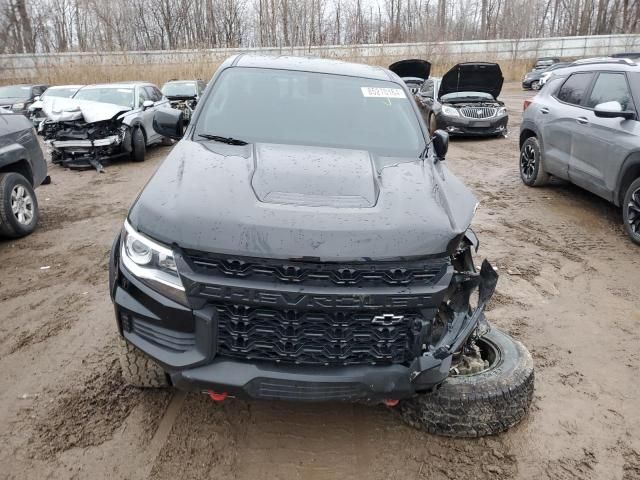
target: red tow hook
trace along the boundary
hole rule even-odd
[[[218,402],[223,402],[228,396],[227,392],[218,393],[211,390],[208,390],[207,392],[209,396],[213,401]]]
[[[399,404],[399,400],[397,399],[386,399],[382,401],[386,406],[391,408],[396,406]]]

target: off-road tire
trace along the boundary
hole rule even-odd
[[[122,372],[122,376],[125,382],[132,386],[144,388],[160,388],[169,386],[166,374],[162,368],[142,352],[121,338],[119,340],[119,360]]]
[[[453,437],[478,437],[495,434],[505,431],[522,420],[528,411],[533,397],[534,381],[534,370],[531,356],[522,344],[501,331],[493,329],[482,338],[499,352],[499,357],[489,369],[480,373],[469,375],[450,376],[437,391],[420,395],[401,402],[398,407],[399,412],[404,421],[414,427],[434,434]]]
[[[525,140],[520,150],[519,161],[519,170],[521,178],[524,184],[531,187],[537,187],[545,185],[549,182],[550,176],[546,171],[544,167],[542,150],[539,141],[536,137],[530,137]],[[533,169],[531,175],[527,175],[523,163],[525,160],[523,156],[532,154],[534,155],[532,167]]]
[[[29,181],[23,175],[14,172],[0,173],[0,236],[11,238],[18,238],[28,235],[34,231],[37,225],[39,217],[39,209],[36,195]],[[12,202],[11,197],[14,190],[17,186],[22,186],[24,190],[31,200],[33,216],[29,223],[25,224],[20,222],[12,210]]]
[[[627,233],[633,242],[640,245],[640,228],[634,232],[631,226],[630,221],[632,213],[632,207],[635,211],[640,205],[640,178],[638,178],[629,186],[625,194],[623,203],[622,203],[624,227]],[[635,216],[632,220],[636,218]],[[640,213],[636,214],[640,215]]]
[[[133,129],[132,136],[132,145],[131,160],[137,162],[142,162],[145,160],[146,148],[146,141],[143,130],[138,127]]]

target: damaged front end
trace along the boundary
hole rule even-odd
[[[50,119],[42,122],[39,129],[45,140],[52,150],[51,155],[52,163],[71,169],[83,170],[94,168],[99,172],[103,172],[105,163],[116,158],[129,156],[132,150],[131,131],[129,127],[123,123],[122,113],[120,112],[110,119],[88,123],[81,117],[73,119],[55,121]]]
[[[189,123],[197,104],[197,96],[167,96],[170,102],[171,107],[175,109],[179,110],[183,112],[183,120],[185,126]]]
[[[484,311],[497,286],[498,274],[488,261],[484,260],[478,272],[475,266],[472,255],[478,249],[479,243],[473,231],[468,229],[457,251],[452,257],[454,273],[446,294],[432,321],[423,320],[421,325],[416,325],[416,334],[415,338],[419,339],[419,353],[410,366],[410,379],[416,392],[431,390],[433,386],[441,384],[451,372],[463,368],[468,371],[474,371],[473,361],[477,358],[477,349],[474,341],[488,332],[490,327],[484,315]]]

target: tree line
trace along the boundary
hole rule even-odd
[[[108,0],[0,0],[0,53],[190,49],[229,47],[275,47],[435,41],[565,36],[622,33],[634,33],[640,30],[640,0]]]

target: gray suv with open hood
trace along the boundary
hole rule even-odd
[[[327,60],[240,55],[226,60],[215,74],[185,134],[141,192],[114,243],[110,263],[110,285],[118,329],[122,337],[121,364],[126,381],[139,386],[166,386],[206,393],[214,400],[236,397],[277,400],[382,402],[399,408],[408,423],[444,435],[477,436],[508,429],[526,414],[534,390],[531,356],[521,344],[488,324],[483,312],[497,284],[497,274],[486,260],[478,270],[472,258],[480,243],[470,228],[477,202],[473,195],[446,167],[447,133],[438,131],[431,140],[410,92],[399,77],[386,69]],[[173,110],[157,111],[153,124],[162,135],[180,137],[182,120]]]

